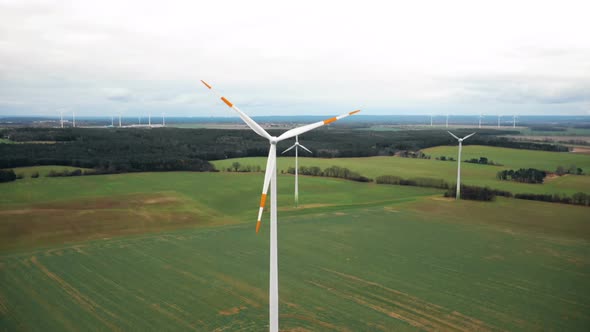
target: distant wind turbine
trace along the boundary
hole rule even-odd
[[[164,128],[165,124],[165,113],[162,113],[162,125]]]
[[[119,127],[122,127],[121,114],[120,112],[119,115]]]
[[[63,111],[60,111],[60,122],[61,128],[64,128]]]
[[[151,113],[149,113],[148,116],[148,124],[150,128],[151,126]]]
[[[513,128],[517,127],[516,126],[517,115],[513,115]]]
[[[111,127],[114,127],[114,117],[112,114],[111,119]]]
[[[462,138],[459,138],[449,131],[447,132],[456,139],[457,139],[459,143],[458,156],[458,163],[457,180],[456,199],[459,200],[460,198],[460,183],[461,163],[462,142],[475,134],[475,132]]]
[[[75,111],[72,111],[73,126],[74,127],[76,127],[75,116]]]
[[[480,114],[479,117],[479,128],[481,129],[482,122],[483,114]]]
[[[211,85],[203,81],[201,81],[205,86],[213,92],[228,106],[238,113],[241,119],[256,133],[269,141],[270,145],[269,155],[267,161],[264,181],[260,205],[256,228],[257,233],[261,223],[261,218],[264,208],[268,190],[269,184],[271,185],[271,204],[270,213],[271,217],[270,226],[270,267],[269,300],[269,330],[272,332],[278,332],[279,326],[278,269],[277,230],[277,180],[276,157],[276,146],[278,142],[297,136],[314,129],[360,112],[358,110],[322,121],[299,127],[289,130],[277,137],[272,136],[237,107],[224,97],[216,94]]]
[[[310,153],[312,153],[311,151],[299,143],[298,138],[298,136],[295,136],[296,139],[295,144],[290,147],[281,153],[283,154],[289,151],[294,148],[295,148],[295,190],[294,188],[295,194],[294,192],[295,207],[298,207],[298,147],[300,147],[306,151]]]
[[[430,118],[430,125],[432,128],[433,124],[433,116],[431,113]]]

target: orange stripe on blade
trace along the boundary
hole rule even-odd
[[[230,107],[233,107],[233,104],[228,100],[224,97],[221,97],[221,100],[225,103]]]
[[[338,118],[334,117],[323,121],[324,123],[325,124],[329,124],[338,120],[336,119]]]
[[[209,84],[202,80],[201,81],[207,88],[212,89],[212,88]]]
[[[258,233],[261,225],[261,221],[257,221],[256,228],[256,233]]]
[[[349,113],[349,115],[352,115],[357,113],[361,111],[360,110],[356,110],[354,111]]]
[[[264,194],[264,192],[261,197],[260,203],[260,207],[263,208],[264,208],[267,195],[268,194]]]

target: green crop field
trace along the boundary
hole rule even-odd
[[[486,331],[507,330],[550,330],[587,331],[590,323],[590,225],[587,221],[588,208],[502,198],[489,203],[442,199],[440,190],[350,182],[334,179],[304,177],[301,181],[301,209],[292,208],[293,176],[279,175],[279,268],[281,329],[295,331],[426,330]],[[266,330],[268,321],[268,211],[260,235],[253,232],[263,174],[170,172],[41,179],[0,184],[0,330]]]
[[[559,165],[568,166],[572,164],[582,168],[585,172],[590,173],[590,156],[568,153],[523,150],[477,146],[465,146],[463,150],[463,160],[484,156],[504,166],[497,166],[462,163],[462,184],[485,186],[510,191],[514,193],[557,193],[570,195],[580,191],[590,193],[590,176],[584,176],[570,175],[549,179],[543,184],[527,184],[508,181],[499,181],[496,177],[497,172],[506,169],[511,169],[527,167],[555,170]],[[425,153],[431,155],[433,159],[415,159],[395,157],[345,158],[326,159],[322,158],[299,158],[299,166],[317,166],[323,169],[334,165],[347,168],[368,177],[374,178],[381,175],[394,175],[406,178],[424,177],[428,178],[443,179],[451,184],[456,182],[457,162],[435,160],[434,157],[442,155],[457,158],[457,147],[439,147],[424,150]],[[264,169],[266,161],[265,157],[251,157],[220,160],[212,162],[218,170],[224,170],[231,167],[234,162],[238,162],[243,165],[257,165]],[[278,170],[285,171],[290,167],[294,167],[294,157],[279,157],[278,162]]]
[[[27,246],[33,243],[57,243],[126,234],[133,234],[172,228],[205,225],[232,224],[255,220],[262,186],[263,174],[238,174],[170,172],[166,173],[136,173],[132,174],[54,178],[41,178],[2,184],[0,192],[0,216],[7,216],[0,223],[0,248]],[[319,178],[300,185],[303,206],[296,213],[306,213],[308,206],[316,209],[329,208],[334,204],[355,206],[407,199],[411,197],[438,194],[440,190],[426,188],[367,185],[337,179]],[[279,205],[286,215],[293,214],[293,176],[283,175],[279,183],[281,191]],[[40,228],[44,231],[38,233],[32,232]]]
[[[504,168],[512,168],[512,169],[533,167],[539,169],[550,171],[554,171],[559,166],[567,167],[574,165],[590,172],[590,156],[571,153],[525,150],[473,145],[468,145],[463,147],[462,152],[462,159],[465,160],[473,158],[485,157],[498,163],[502,164]],[[458,146],[439,146],[439,147],[424,149],[423,152],[434,157],[444,156],[457,158]]]

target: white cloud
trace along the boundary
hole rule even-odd
[[[331,113],[361,107],[368,113],[426,113],[449,108],[468,113],[479,107],[511,109],[531,112],[553,112],[584,114],[589,103],[587,78],[590,74],[589,5],[584,1],[545,2],[541,1],[418,1],[406,2],[388,1],[338,2],[302,1],[285,3],[274,1],[166,1],[119,2],[115,1],[0,1],[0,114],[52,112],[53,107],[74,107],[88,113],[109,112],[125,106],[130,113],[146,109],[165,110],[171,114],[200,116],[226,114],[226,110],[199,85],[198,79],[208,79],[251,114]]]

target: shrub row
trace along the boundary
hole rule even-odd
[[[422,178],[418,178],[404,179],[398,176],[388,175],[383,175],[376,178],[375,181],[378,184],[404,185],[410,186],[427,187],[443,189],[449,189],[449,184],[442,179]]]
[[[526,169],[522,168],[517,170],[504,170],[497,173],[497,178],[501,180],[509,180],[519,182],[537,184],[543,183],[545,176],[546,178],[547,172],[532,168]]]
[[[463,199],[470,200],[487,201],[491,201],[495,199],[496,195],[496,191],[487,187],[470,186],[466,185],[461,185],[461,194],[460,198]],[[449,188],[444,194],[445,197],[456,197],[456,186],[452,188]]]
[[[470,163],[480,164],[487,165],[502,166],[501,164],[493,162],[494,161],[490,160],[486,157],[480,157],[479,159],[475,158],[469,159],[470,160],[466,160],[463,162]]]
[[[582,192],[578,192],[571,196],[556,194],[534,194],[530,193],[516,194],[513,196],[518,199],[533,200],[546,202],[550,202],[568,204],[587,206],[590,206],[590,195]]]
[[[350,171],[349,169],[337,166],[333,166],[326,168],[322,171],[319,167],[314,166],[310,167],[300,166],[298,173],[303,175],[318,176],[341,178],[354,181],[361,182],[372,182],[373,180],[369,178],[363,176],[356,172]],[[289,166],[287,173],[291,174],[295,174],[295,168]]]
[[[4,170],[0,169],[0,183],[3,182],[9,182],[14,181],[17,179],[17,175],[15,173],[12,169]]]

